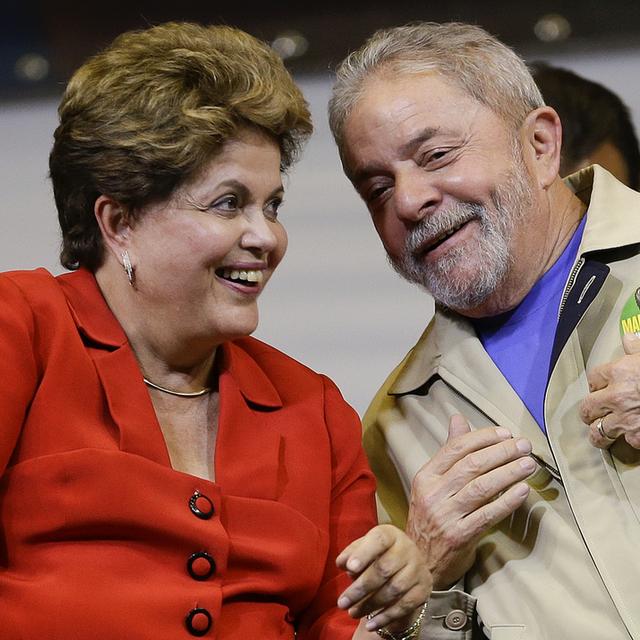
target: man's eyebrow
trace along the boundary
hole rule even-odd
[[[399,150],[400,157],[404,157],[411,156],[419,146],[442,131],[441,127],[426,127],[420,131],[408,141],[401,146]],[[347,172],[347,175],[353,184],[357,185],[363,182],[367,179],[372,176],[383,174],[386,171],[377,165],[372,163],[359,167],[353,172]]]
[[[420,131],[410,140],[400,147],[400,153],[401,157],[411,156],[414,153],[416,148],[442,131],[441,127],[426,127]]]

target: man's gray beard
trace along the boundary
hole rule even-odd
[[[424,287],[439,304],[457,311],[464,311],[478,306],[494,293],[505,278],[512,264],[510,244],[516,224],[523,219],[532,202],[532,194],[525,167],[520,162],[507,181],[497,187],[491,195],[494,211],[492,215],[483,205],[470,202],[461,202],[419,222],[408,234],[402,256],[397,259],[389,258],[394,269],[406,279]],[[450,250],[434,264],[426,265],[419,250],[429,238],[435,237],[473,219],[480,223],[480,229],[473,241],[476,246],[469,246],[469,241]],[[473,262],[477,267],[473,275],[456,273],[465,262]]]

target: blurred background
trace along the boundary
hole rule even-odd
[[[120,32],[174,19],[235,25],[271,43],[290,67],[309,101],[317,130],[303,157],[286,182],[287,192],[281,218],[290,235],[289,252],[261,300],[261,323],[256,335],[334,379],[349,402],[362,414],[377,387],[417,339],[433,313],[432,300],[419,289],[403,282],[389,267],[365,209],[342,174],[326,120],[326,106],[331,86],[331,72],[346,53],[360,45],[374,29],[419,20],[447,21],[458,20],[481,25],[513,47],[527,61],[541,60],[568,68],[615,91],[630,108],[634,122],[640,122],[640,2],[633,0],[540,1],[527,4],[508,1],[451,0],[446,3],[395,1],[337,1],[277,3],[114,0],[100,4],[71,2],[22,2],[3,0],[0,10],[0,270],[44,267],[57,274],[63,271],[58,262],[59,238],[55,209],[47,176],[47,161],[56,122],[56,105],[68,77],[84,59],[110,42]]]

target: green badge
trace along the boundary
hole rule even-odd
[[[626,333],[637,333],[640,337],[640,286],[629,298],[622,310],[620,318],[620,332],[622,337]]]

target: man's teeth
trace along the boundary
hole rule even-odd
[[[436,238],[431,244],[432,248],[441,243],[445,240],[451,236],[464,226],[468,220],[463,222],[459,225],[447,231],[441,235]]]
[[[223,278],[231,280],[237,280],[255,283],[261,283],[264,275],[262,270],[246,270],[224,269],[222,273]]]

